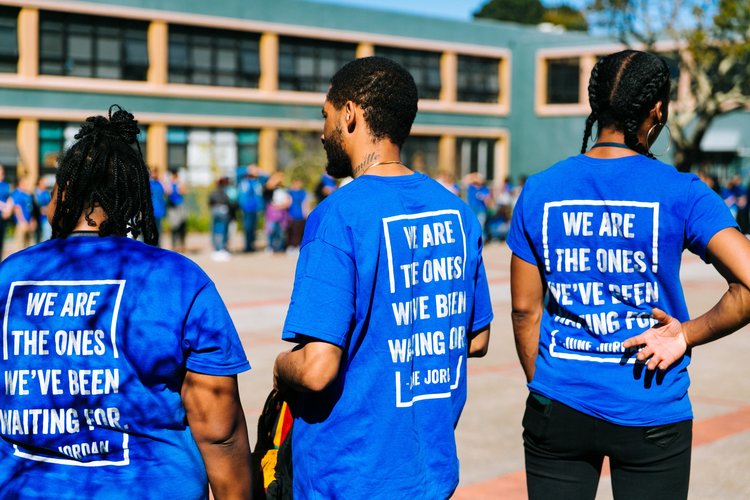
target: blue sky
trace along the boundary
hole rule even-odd
[[[362,6],[380,10],[388,10],[462,20],[468,20],[472,18],[472,13],[487,1],[485,0],[307,0],[312,1],[343,4],[353,6]],[[567,3],[579,8],[585,4],[585,0],[542,0],[545,5],[556,5],[562,3]]]

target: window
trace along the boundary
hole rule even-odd
[[[3,165],[5,170],[5,180],[10,183],[15,183],[16,169],[19,159],[19,155],[17,145],[17,136],[18,120],[0,120],[0,165]]]
[[[356,46],[352,44],[286,37],[280,37],[279,44],[278,81],[280,90],[289,90],[319,92],[326,92],[330,84],[330,79],[342,66],[355,58],[356,52]]]
[[[113,18],[40,11],[40,48],[39,53],[41,74],[132,80],[146,80],[148,67],[147,32],[147,23],[143,22]]]
[[[13,73],[17,72],[18,54],[18,45],[17,28],[19,9],[7,7],[0,7],[0,72],[8,72]]]
[[[407,166],[413,170],[425,173],[429,175],[433,175],[437,172],[438,166],[438,155],[439,137],[427,136],[410,136],[405,142],[401,151],[401,159]]]
[[[580,102],[580,60],[577,58],[566,58],[562,59],[551,59],[547,60],[547,75],[546,88],[547,104],[576,104]]]
[[[458,60],[457,89],[457,97],[459,101],[490,103],[497,103],[500,91],[499,78],[500,59],[459,55]]]
[[[440,53],[387,47],[376,47],[375,51],[376,55],[388,58],[397,62],[406,68],[412,75],[417,86],[420,99],[439,99],[441,87],[440,68]]]
[[[210,185],[218,176],[227,176],[234,179],[238,165],[246,165],[257,161],[258,135],[258,130],[244,129],[239,130],[174,127],[168,127],[167,138],[168,169],[173,170],[187,169],[186,180],[193,185]]]
[[[659,54],[666,62],[669,69],[671,86],[670,87],[670,100],[675,101],[678,97],[680,74],[680,58],[678,54],[673,52]]]
[[[245,32],[207,29],[184,26],[169,26],[169,82],[236,87],[257,88],[260,74],[259,47],[259,34]]]
[[[469,173],[478,172],[487,180],[492,180],[494,176],[495,152],[495,139],[471,138],[459,138],[456,143],[457,148],[457,152],[456,156],[459,163],[459,170],[462,177]]]

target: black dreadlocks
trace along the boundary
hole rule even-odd
[[[657,102],[662,102],[662,109],[667,110],[670,90],[670,78],[668,66],[663,59],[653,54],[631,50],[626,50],[606,56],[599,60],[592,70],[588,88],[591,114],[587,117],[581,152],[585,153],[594,123],[598,123],[598,129],[611,128],[624,133],[625,144],[632,149],[650,158],[654,158],[647,145],[641,144],[637,137],[638,129]]]
[[[101,207],[106,214],[106,220],[99,225],[99,235],[131,236],[136,238],[142,235],[147,244],[156,244],[157,236],[150,189],[150,176],[136,139],[140,131],[132,114],[114,104],[109,110],[109,117],[97,116],[88,117],[75,136],[76,142],[61,156],[56,177],[57,190],[56,207],[51,223],[54,238],[63,238],[71,234],[83,213],[90,226],[96,225],[89,217],[96,206]]]

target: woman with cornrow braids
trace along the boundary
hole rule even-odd
[[[157,248],[148,172],[136,140],[140,130],[132,114],[114,105],[107,116],[89,117],[75,137],[76,141],[60,158],[54,194],[48,210],[53,233],[52,239],[10,256],[0,266],[0,311],[8,331],[2,351],[6,385],[0,392],[0,498],[108,499],[154,498],[165,499],[207,499],[211,487],[214,498],[248,498],[251,492],[248,435],[237,388],[237,374],[250,368],[229,314],[213,283],[201,269],[182,255]]]
[[[581,152],[529,178],[514,211],[508,243],[512,250],[511,271],[512,319],[518,355],[528,382],[529,394],[522,423],[529,499],[595,499],[604,457],[609,458],[614,499],[686,499],[688,494],[693,416],[688,393],[688,371],[692,349],[730,334],[750,322],[750,243],[739,231],[724,202],[696,176],[683,173],[655,159],[650,148],[667,122],[670,84],[668,65],[656,55],[630,49],[603,57],[593,68],[588,89],[591,111],[586,121]],[[682,250],[687,249],[714,265],[727,281],[727,290],[713,308],[698,317],[690,318],[679,279]]]

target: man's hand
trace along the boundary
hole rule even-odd
[[[649,370],[665,370],[684,355],[688,346],[687,339],[683,331],[681,322],[657,308],[652,308],[652,315],[659,323],[641,334],[626,340],[622,345],[626,348],[644,346],[638,353],[636,357],[639,361],[647,361],[646,365]]]

